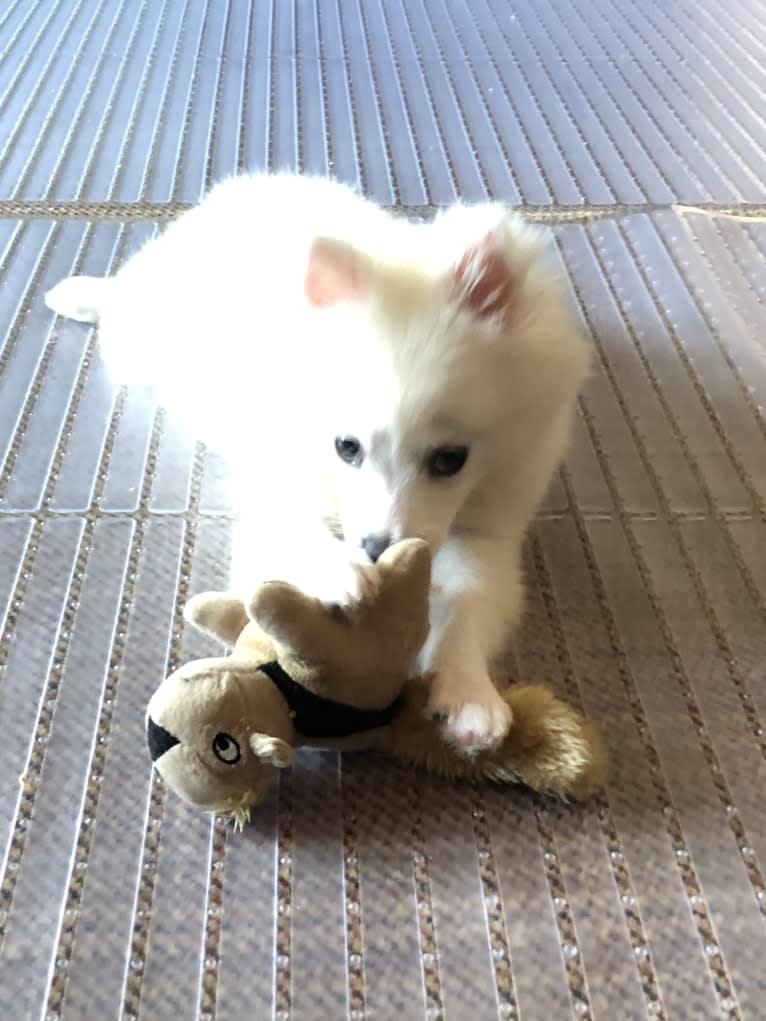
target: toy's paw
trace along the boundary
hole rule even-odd
[[[502,697],[488,678],[479,686],[473,684],[459,685],[449,681],[445,682],[440,674],[434,678],[428,703],[428,713],[441,722],[445,738],[453,745],[467,754],[474,754],[495,748],[505,739],[512,724],[513,715],[510,706]]]

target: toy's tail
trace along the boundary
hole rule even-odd
[[[105,298],[113,285],[113,280],[107,277],[73,276],[63,280],[45,294],[45,302],[51,310],[62,316],[83,322],[94,323],[99,319]]]
[[[501,692],[513,710],[513,722],[510,733],[499,748],[470,757],[453,749],[444,741],[437,724],[424,716],[426,693],[423,687],[413,685],[408,691],[406,706],[393,724],[392,751],[398,758],[449,778],[485,779],[498,783],[522,783],[534,789],[584,801],[604,783],[606,762],[602,742],[593,725],[575,710],[555,697],[547,688],[534,685],[512,686]]]

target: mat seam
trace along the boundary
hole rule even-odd
[[[740,219],[749,222],[766,220],[766,203],[705,201],[697,202],[671,201],[667,202],[557,203],[519,203],[508,200],[496,199],[504,202],[532,222],[557,224],[669,212],[685,215],[693,214]],[[0,200],[0,219],[32,220],[36,219],[151,220],[174,219],[197,205],[196,201],[155,201],[143,199],[135,200],[36,199],[9,198]],[[383,209],[392,213],[416,216],[430,216],[445,208],[445,204],[411,204],[396,202],[381,204]]]

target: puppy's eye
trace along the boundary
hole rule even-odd
[[[224,763],[230,765],[236,764],[240,760],[241,754],[239,745],[235,738],[228,734],[221,732],[215,735],[212,745],[213,751],[217,758]]]
[[[441,478],[453,476],[459,473],[467,461],[469,450],[464,446],[445,446],[436,449],[430,454],[427,463],[428,474],[435,478]]]
[[[350,465],[357,467],[361,464],[364,456],[361,444],[359,440],[352,436],[338,436],[335,440],[335,448],[337,453],[341,460]]]

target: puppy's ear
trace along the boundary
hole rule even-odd
[[[433,240],[438,249],[452,254],[448,282],[454,298],[479,319],[503,318],[514,302],[532,265],[541,256],[544,242],[540,231],[502,203],[488,203],[474,206],[458,205],[447,210],[433,222]]]
[[[459,302],[481,319],[504,314],[511,304],[516,284],[516,276],[495,232],[488,234],[465,251],[454,269],[454,278]]]
[[[369,291],[370,281],[370,265],[366,257],[351,246],[341,241],[328,238],[316,238],[311,246],[304,285],[306,295],[310,303],[316,307],[329,307],[345,301],[351,301],[361,298]]]

